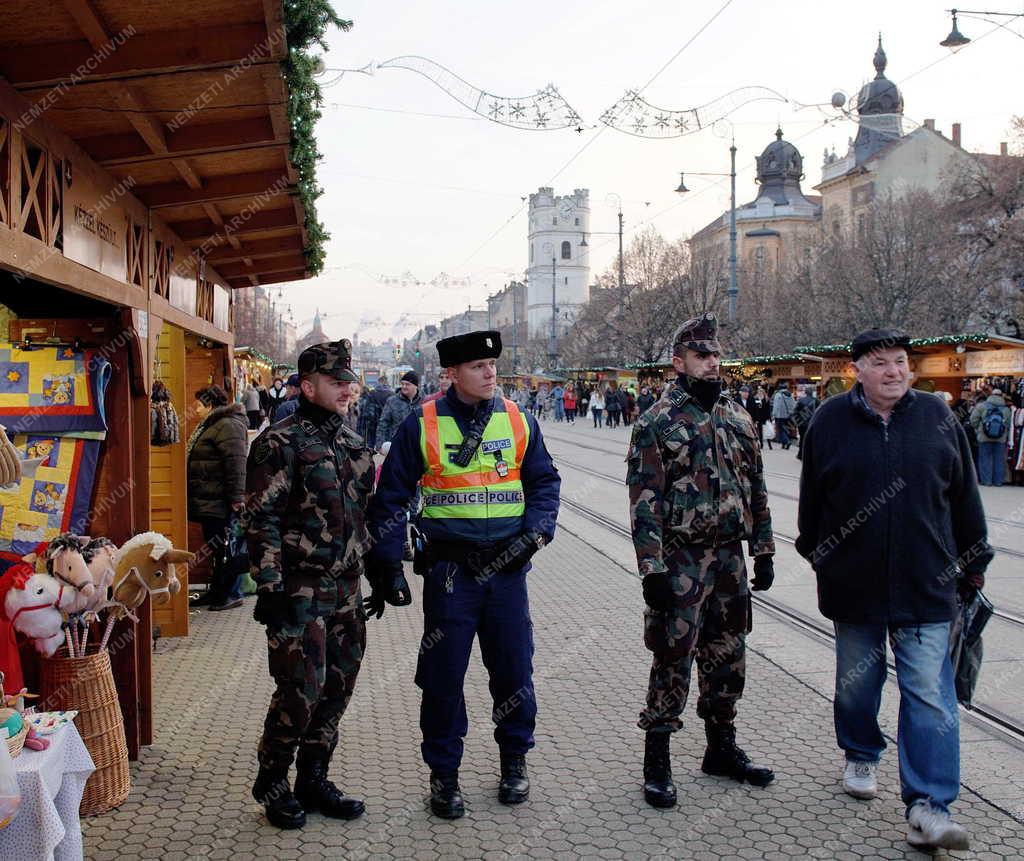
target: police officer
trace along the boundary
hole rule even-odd
[[[631,526],[646,603],[644,640],[653,657],[646,708],[640,714],[639,726],[645,731],[644,788],[646,802],[656,807],[670,807],[677,803],[669,756],[670,735],[681,728],[694,656],[698,662],[700,695],[696,712],[705,722],[707,742],[702,771],[765,787],[774,777],[771,769],[755,767],[735,741],[734,721],[745,678],[745,636],[750,627],[751,611],[741,540],[747,539],[754,562],[753,590],[767,589],[772,585],[774,543],[757,435],[748,413],[723,393],[719,372],[720,352],[715,316],[709,313],[683,323],[674,336],[672,361],[679,378],[636,423],[627,457]]]
[[[258,586],[255,618],[266,626],[270,671],[276,684],[258,751],[259,773],[252,794],[265,808],[268,821],[281,828],[299,828],[305,823],[306,811],[319,811],[332,818],[353,819],[364,813],[363,801],[347,797],[327,778],[329,762],[338,739],[338,723],[352,694],[364,651],[365,623],[359,580],[369,542],[363,514],[373,487],[374,466],[370,449],[342,421],[356,376],[351,369],[351,342],[344,340],[309,347],[298,356],[300,401],[296,412],[265,431],[253,442],[248,459],[248,540],[252,572]],[[407,584],[405,594],[387,588],[377,597],[408,604]],[[296,789],[291,791],[287,773],[298,750]]]
[[[502,350],[498,331],[479,331],[440,340],[437,345],[441,366],[448,369],[452,384],[443,397],[417,407],[397,429],[370,508],[371,531],[377,541],[370,560],[383,583],[401,569],[406,507],[421,481],[424,499],[418,527],[416,571],[424,575],[424,633],[415,681],[422,690],[421,716],[422,754],[431,771],[431,809],[439,817],[453,819],[464,815],[464,805],[457,777],[468,725],[462,686],[474,637],[479,636],[482,657],[489,674],[501,767],[499,801],[508,805],[526,801],[529,791],[525,754],[533,747],[536,706],[532,678],[533,643],[526,579],[531,557],[554,538],[560,482],[535,420],[497,393],[495,360]]]

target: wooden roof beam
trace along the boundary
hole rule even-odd
[[[205,27],[198,33],[194,28],[130,34],[127,30],[103,39],[96,46],[87,39],[66,42],[8,46],[0,55],[0,73],[17,89],[25,93],[37,89],[45,89],[71,81],[80,67],[97,66],[81,83],[118,79],[143,75],[150,76],[175,72],[227,69],[245,60],[253,66],[272,64],[276,70],[278,62],[272,55],[277,42],[268,37],[264,23],[248,23],[216,27]],[[70,11],[73,6],[81,13],[95,12],[85,0],[66,0]],[[79,21],[83,31],[96,32],[92,23]],[[102,51],[102,58],[97,63],[97,55]]]
[[[218,266],[223,263],[232,263],[242,261],[246,259],[253,260],[290,255],[303,252],[301,239],[293,235],[289,236],[269,238],[242,243],[238,249],[220,248],[212,251],[207,255],[207,259],[210,263]]]
[[[190,157],[274,146],[288,146],[289,142],[287,131],[280,138],[275,135],[274,128],[268,116],[204,124],[188,123],[173,133],[163,129],[167,153],[154,153],[136,133],[111,134],[78,139],[78,143],[102,166],[111,166],[164,160],[171,157]]]
[[[290,191],[292,187],[286,174],[279,170],[273,170],[208,178],[200,189],[183,188],[180,183],[164,183],[135,187],[135,194],[150,208],[163,208],[189,205],[248,197],[256,198],[254,205],[265,199],[267,203],[281,194]]]
[[[266,285],[305,280],[307,276],[305,269],[289,271],[270,275],[262,275],[258,277],[258,285]],[[244,288],[252,286],[248,278],[237,278],[226,279],[232,288]]]
[[[225,233],[240,237],[273,230],[291,229],[297,231],[300,227],[296,224],[294,213],[290,208],[274,209],[253,212],[247,215],[244,220],[232,228],[226,229]],[[205,219],[194,219],[175,222],[167,221],[177,235],[184,241],[188,242],[205,240],[221,232],[216,223]],[[233,216],[228,216],[229,225]]]
[[[228,263],[216,265],[217,272],[225,279],[244,277],[250,275],[274,274],[299,270],[304,270],[306,263],[305,257],[300,252],[284,257],[253,261],[252,265],[248,266],[243,263]]]

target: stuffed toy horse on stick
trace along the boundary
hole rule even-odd
[[[36,573],[30,564],[18,562],[0,576],[0,606],[13,627],[31,640],[37,651],[48,657],[53,656],[67,637],[70,650],[70,635],[64,627],[65,614],[74,606],[77,598],[75,590],[61,583],[49,575]]]
[[[119,548],[114,555],[114,576],[109,599],[113,605],[108,612],[108,618],[100,648],[105,649],[115,620],[141,605],[147,596],[151,596],[154,604],[163,604],[170,601],[172,595],[180,591],[181,586],[175,571],[175,565],[190,562],[194,559],[194,554],[187,551],[175,549],[166,537],[157,532],[146,532],[133,537]]]

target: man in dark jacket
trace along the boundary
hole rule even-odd
[[[957,612],[957,593],[968,597],[981,587],[992,552],[966,434],[942,399],[909,389],[908,337],[895,330],[870,330],[855,337],[851,348],[857,381],[848,393],[830,398],[817,411],[806,433],[799,503],[797,551],[811,562],[817,577],[820,611],[835,624],[837,661],[835,711],[836,740],[846,755],[843,789],[856,798],[873,798],[877,791],[876,766],[885,744],[876,719],[886,675],[885,644],[887,634],[893,651],[901,694],[898,745],[902,798],[907,808],[908,842],[917,847],[968,848],[967,831],[950,818],[949,808],[959,790],[959,727],[953,669],[949,655],[950,625]]]
[[[646,386],[641,388],[641,392],[636,403],[639,415],[641,415],[649,409],[655,403],[656,399],[651,393],[650,388]]]
[[[358,433],[366,442],[368,446],[373,447],[376,439],[378,423],[386,402],[395,393],[382,377],[377,383],[373,390],[367,390],[359,400],[359,418]]]
[[[278,422],[291,415],[295,412],[299,405],[300,383],[299,375],[296,373],[289,376],[285,387],[286,397],[275,409],[274,414],[271,419],[271,424]]]
[[[804,437],[814,413],[819,405],[814,393],[814,387],[810,385],[801,386],[801,394],[797,401],[793,416],[793,420],[798,430],[799,436],[797,458],[801,460],[804,444]]]
[[[225,391],[220,386],[212,385],[196,392],[195,414],[203,420],[187,442],[187,498],[189,519],[200,524],[213,571],[208,592],[192,605],[208,605],[214,610],[226,610],[241,606],[243,602],[240,578],[231,568],[227,556],[227,531],[232,513],[242,510],[245,501],[246,427],[246,414],[241,404],[231,403]]]
[[[400,382],[400,390],[388,399],[381,414],[377,424],[375,448],[379,451],[385,442],[390,442],[398,428],[408,415],[420,404],[419,387],[419,378],[415,371],[410,370],[403,375]]]

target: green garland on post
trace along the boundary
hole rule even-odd
[[[322,273],[329,235],[317,216],[316,200],[323,192],[316,179],[316,163],[322,156],[318,150],[315,135],[316,122],[321,116],[322,92],[315,78],[319,58],[308,51],[311,46],[318,45],[326,51],[325,32],[332,24],[348,32],[353,22],[339,18],[328,0],[284,0],[283,15],[289,53],[281,64],[288,91],[287,110],[290,128],[290,159],[298,174],[298,193],[304,209],[307,245],[304,251],[309,272],[314,276]]]

